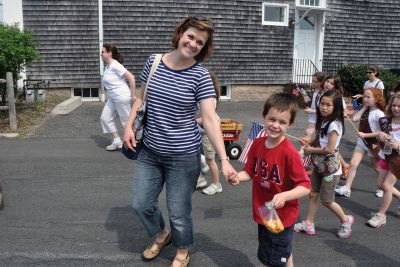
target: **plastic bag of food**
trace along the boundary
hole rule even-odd
[[[276,234],[279,233],[284,230],[284,227],[274,207],[274,206],[273,202],[267,202],[266,201],[265,206],[259,208],[259,211],[264,224],[269,231]]]

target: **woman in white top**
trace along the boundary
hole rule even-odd
[[[377,66],[369,66],[366,73],[368,78],[368,80],[364,83],[363,90],[365,90],[369,88],[376,88],[380,90],[381,90],[383,96],[384,85],[382,81],[382,80],[379,79],[380,74],[379,70]],[[362,97],[362,94],[357,94],[352,97],[358,98]]]
[[[108,95],[108,99],[103,109],[101,116],[101,121],[103,133],[111,133],[113,138],[112,143],[105,148],[109,151],[113,151],[122,148],[122,141],[119,136],[115,120],[118,115],[122,125],[125,126],[131,110],[131,100],[134,99],[135,93],[135,76],[122,65],[122,58],[115,45],[111,44],[104,44],[102,50],[101,56],[104,63],[106,64],[103,76],[103,83]]]

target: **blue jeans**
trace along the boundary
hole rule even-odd
[[[133,208],[148,232],[149,236],[153,236],[162,232],[165,227],[165,223],[158,205],[158,197],[165,183],[166,187],[166,198],[172,237],[172,244],[178,248],[191,248],[193,244],[192,202],[192,194],[196,187],[198,177],[200,173],[200,152],[194,155],[176,156],[165,156],[159,155],[147,148],[143,147],[136,162],[133,173],[132,198],[132,202]]]

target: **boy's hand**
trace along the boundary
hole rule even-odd
[[[272,202],[274,203],[274,207],[277,209],[278,209],[282,208],[285,204],[285,203],[287,200],[287,196],[286,192],[282,192],[277,194],[273,197]]]
[[[240,182],[239,178],[237,173],[234,175],[230,175],[232,176],[228,177],[228,182],[232,185],[238,185]]]

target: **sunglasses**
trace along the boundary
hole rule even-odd
[[[374,72],[369,71],[365,72],[368,74],[372,74]]]

